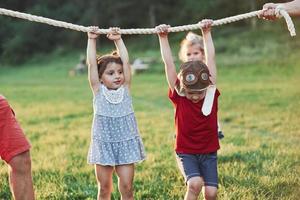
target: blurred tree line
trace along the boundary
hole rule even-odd
[[[0,7],[13,10],[85,26],[93,25],[97,25],[101,28],[108,28],[112,26],[118,26],[122,28],[150,28],[162,23],[169,24],[173,26],[189,24],[193,24],[204,18],[218,19],[260,9],[267,0],[187,0],[183,1],[167,0],[113,0],[115,1],[107,0],[63,0],[0,0]],[[6,16],[0,16],[1,29],[0,30],[0,59],[5,62],[16,63],[22,62],[36,53],[47,53],[59,48],[82,49],[86,42],[81,33],[34,22],[31,22]],[[255,25],[256,18],[251,20],[243,21],[236,24],[234,26]]]

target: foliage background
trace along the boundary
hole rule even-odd
[[[135,28],[154,27],[159,24],[164,23],[173,26],[196,23],[204,18],[218,19],[260,9],[267,0],[262,0],[258,1],[254,0],[188,0],[184,1],[164,0],[130,0],[126,1],[120,0],[89,0],[85,1],[77,0],[25,0],[21,1],[17,0],[1,0],[0,7],[63,21],[86,26],[93,25],[97,25],[102,28],[108,28],[112,26],[118,26],[122,28]],[[0,31],[0,57],[2,62],[18,64],[38,53],[48,53],[55,50],[64,51],[68,51],[76,49],[81,49],[85,44],[85,40],[80,33],[37,23],[33,23],[15,18],[0,16],[0,22],[1,26]],[[235,23],[231,27],[239,28],[250,26],[256,27],[256,18]],[[143,36],[138,37],[132,36],[144,41],[144,44],[152,44],[152,38]]]

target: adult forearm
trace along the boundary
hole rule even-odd
[[[281,4],[278,5],[280,5],[290,14],[288,15],[295,16],[300,16],[300,0],[295,0],[293,1]]]

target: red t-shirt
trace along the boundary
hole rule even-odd
[[[173,94],[169,88],[169,97],[173,104],[175,108],[175,117],[176,137],[175,150],[177,153],[198,154],[204,154],[211,153],[216,151],[220,148],[219,143],[218,134],[217,119],[218,103],[218,99],[220,92],[216,89],[212,110],[208,116],[204,116],[201,110],[204,100],[204,98],[197,103],[194,103],[186,98],[178,95],[174,88]]]

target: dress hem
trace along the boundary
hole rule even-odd
[[[135,161],[123,163],[117,164],[107,163],[93,162],[88,162],[88,164],[93,165],[97,164],[95,165],[110,166],[118,166],[122,165],[133,164],[140,163],[146,160],[146,158],[143,158],[143,159]]]

